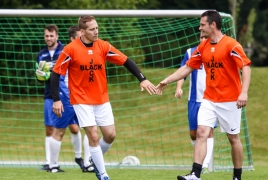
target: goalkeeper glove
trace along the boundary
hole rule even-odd
[[[50,77],[51,72],[50,71],[46,72],[42,71],[38,69],[37,68],[36,73],[37,79],[40,81],[47,81]]]
[[[50,70],[52,67],[52,63],[51,62],[41,61],[40,61],[37,68],[38,69],[41,71],[46,72],[50,71]]]

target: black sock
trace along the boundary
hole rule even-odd
[[[196,177],[200,178],[200,176],[202,169],[202,165],[197,163],[193,163],[192,170],[191,174],[193,172],[194,172]]]
[[[237,168],[239,169],[234,168],[233,171],[233,172],[234,177],[238,178],[238,180],[242,179],[241,178],[242,170],[242,168]]]

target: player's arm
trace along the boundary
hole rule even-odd
[[[156,88],[158,89],[157,93],[158,95],[162,95],[162,92],[167,85],[173,82],[179,81],[180,80],[184,78],[191,73],[194,69],[188,66],[189,65],[184,65],[184,66],[180,68],[172,74],[163,80],[158,84]]]
[[[50,84],[51,85],[52,97],[54,102],[59,101],[60,101],[59,92],[59,88],[60,74],[58,74],[53,71],[52,70]]]
[[[53,71],[52,71],[50,79],[51,88],[53,101],[54,101],[53,106],[53,112],[59,117],[63,116],[62,115],[63,110],[64,111],[62,103],[60,100],[59,93],[59,88],[60,74],[58,74]]]
[[[177,98],[181,98],[183,94],[183,92],[182,88],[185,78],[179,80],[178,79],[175,93],[175,97]],[[181,63],[181,67],[185,66],[185,61],[187,60],[183,60],[182,65]],[[188,55],[187,58],[188,60]]]
[[[175,93],[175,97],[177,98],[181,98],[183,94],[183,92],[182,87],[185,79],[185,78],[178,81],[177,82],[176,90]],[[181,63],[181,67],[185,65],[187,60],[189,59],[188,52],[189,50],[191,53],[191,49],[188,49],[185,54]]]
[[[189,59],[188,61],[187,59],[186,65],[183,66],[176,71],[172,74],[163,80],[158,84],[156,88],[157,88],[157,94],[161,96],[163,91],[169,83],[175,82],[180,80],[184,78],[190,74],[194,69],[194,68],[197,69],[202,65],[202,61],[201,54],[199,49],[200,44],[193,53]],[[200,48],[201,50],[202,48],[202,47]]]
[[[180,79],[182,80],[177,81],[177,84],[175,93],[175,97],[177,98],[181,98],[183,94],[182,86],[184,82],[184,79]]]
[[[238,108],[242,108],[242,107],[246,106],[248,98],[248,91],[250,83],[251,75],[251,69],[249,65],[247,65],[242,67],[242,87],[241,92],[238,98],[237,105]]]
[[[123,65],[137,78],[140,82],[141,91],[143,91],[145,88],[150,95],[155,94],[156,94],[156,89],[154,85],[149,81],[146,78],[143,74],[138,67],[135,62],[128,58],[127,59]]]
[[[248,91],[250,83],[251,71],[250,67],[251,63],[251,62],[246,55],[241,45],[239,44],[240,45],[235,45],[235,47],[231,49],[231,54],[234,60],[239,68],[242,69],[242,87],[241,92],[238,98],[237,103],[237,108],[241,108],[245,106],[246,106],[248,98]]]
[[[62,112],[64,112],[64,109],[61,101],[59,96],[59,92],[60,76],[61,75],[65,76],[68,68],[68,65],[71,59],[69,55],[69,52],[68,45],[64,47],[64,48],[60,54],[56,63],[54,67],[53,68],[50,80],[53,101],[53,112],[59,117],[63,116],[62,115]],[[64,65],[63,64],[62,66],[63,62],[65,62]]]

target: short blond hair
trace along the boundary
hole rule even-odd
[[[86,23],[91,21],[96,19],[94,18],[96,17],[89,15],[82,15],[84,16],[80,16],[78,20],[78,25],[79,29],[84,29],[84,31],[87,27]]]

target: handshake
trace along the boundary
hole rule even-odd
[[[52,64],[49,62],[44,61],[40,61],[39,64],[36,64],[37,68],[36,73],[35,71],[37,79],[40,81],[47,81],[50,77],[51,72],[50,71],[52,67]]]

